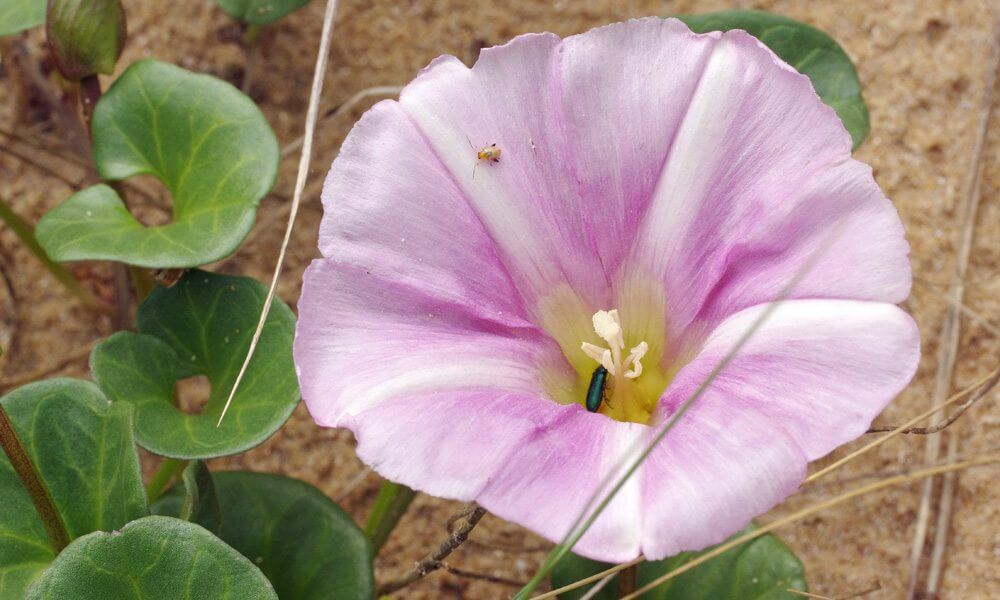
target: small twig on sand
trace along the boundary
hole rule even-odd
[[[10,389],[42,378],[69,365],[78,360],[88,357],[98,341],[94,341],[81,348],[69,354],[48,363],[39,368],[29,372],[16,375],[4,380],[0,381],[0,391]]]
[[[480,580],[515,587],[522,587],[526,582],[488,574],[469,571],[455,567],[447,563],[441,562],[440,566],[442,570],[459,577],[470,579]]]
[[[959,407],[954,413],[942,421],[934,425],[926,427],[906,427],[899,430],[898,434],[907,434],[928,435],[937,433],[943,430],[952,424],[960,417],[976,402],[990,393],[1000,380],[1000,369],[996,369],[993,373],[989,380],[973,394],[968,397]],[[876,433],[893,431],[900,428],[897,426],[880,426],[871,428],[865,433]]]
[[[417,562],[414,568],[403,575],[378,586],[376,595],[380,596],[390,594],[403,588],[424,577],[430,573],[442,568],[442,561],[446,558],[467,539],[470,533],[486,513],[485,509],[474,503],[469,503],[448,521],[455,525],[448,538],[433,551]]]
[[[400,86],[374,86],[359,91],[345,102],[334,108],[327,111],[318,121],[321,122],[334,118],[340,114],[347,112],[366,98],[374,96],[387,96],[398,95],[403,88]],[[304,136],[301,136],[284,146],[281,150],[281,155],[283,159],[303,146]]]
[[[881,582],[876,581],[874,586],[861,591],[849,594],[845,596],[830,597],[808,592],[792,589],[787,589],[786,591],[792,594],[802,597],[820,600],[851,600],[871,594],[882,589]]]
[[[994,94],[1000,62],[1000,21],[996,21],[989,68],[987,73],[975,143],[961,206],[962,228],[957,247],[954,276],[948,295],[955,302],[949,307],[942,330],[934,401],[947,396],[952,384],[960,344],[961,314],[957,306],[963,305],[966,279],[972,250],[976,219],[980,202],[983,159],[993,107]],[[932,552],[923,594],[917,591],[921,566],[932,508],[932,495],[935,477],[923,481],[916,525],[910,557],[910,576],[906,598],[912,600],[918,596],[936,597],[942,573],[944,552],[947,543],[956,473],[945,475],[938,502],[938,518],[935,526]],[[935,462],[940,454],[941,440],[939,436],[926,437],[925,462]],[[952,432],[949,436],[946,456],[950,459],[958,453],[960,437]],[[1000,19],[1000,12],[993,10],[993,19]]]

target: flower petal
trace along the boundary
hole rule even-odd
[[[322,258],[313,262],[304,275],[294,350],[302,395],[314,419],[323,426],[349,425],[351,416],[394,397],[399,389],[420,390],[455,389],[491,386],[502,392],[526,393],[541,398],[539,369],[548,364],[558,370],[561,356],[557,347],[536,329],[500,315],[485,314],[473,304],[458,303],[421,280],[382,275],[378,271]]]
[[[831,239],[831,244],[792,295],[798,298],[819,297],[900,302],[909,294],[910,280],[908,249],[898,215],[872,178],[871,168],[850,158],[851,139],[834,112],[820,101],[807,78],[795,72],[758,41],[740,30],[724,34],[714,47],[673,144],[634,248],[634,266],[664,283],[674,338],[697,319],[711,325],[740,309],[773,299],[812,255]],[[837,222],[842,228],[838,236],[830,237]]]
[[[919,336],[912,319],[897,307],[881,303],[834,300],[794,300],[781,304],[677,424],[643,466],[644,554],[653,559],[717,543],[792,493],[804,475],[806,464],[862,434],[877,414],[912,379],[919,357]],[[661,419],[675,412],[709,375],[766,307],[759,306],[743,311],[724,321],[709,337],[701,353],[680,371],[660,402]]]
[[[521,35],[502,47],[485,49],[471,70],[453,57],[438,58],[401,92],[399,103],[416,124],[497,245],[498,252],[529,305],[539,304],[539,298],[552,288],[567,281],[593,303],[608,299],[607,281],[597,255],[590,250],[578,217],[572,216],[580,212],[570,173],[566,170],[558,109],[554,102],[557,92],[553,58],[561,40],[552,34]],[[501,162],[477,165],[476,149],[494,143],[502,150]]]
[[[450,174],[437,161],[424,139],[395,101],[382,101],[366,113],[352,129],[326,179],[322,196],[324,209],[319,245],[323,255],[336,262],[362,267],[376,276],[419,289],[421,295],[435,298],[438,302],[458,304],[481,317],[516,327],[528,325],[527,316],[518,293],[497,256],[495,245],[452,181]]]

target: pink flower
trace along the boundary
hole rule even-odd
[[[383,476],[435,495],[478,502],[494,513],[556,541],[563,536],[598,483],[637,439],[647,438],[693,391],[761,311],[822,245],[835,221],[843,230],[811,271],[641,467],[575,549],[600,560],[655,559],[719,542],[796,490],[810,462],[859,435],[913,376],[920,350],[913,320],[894,305],[907,297],[911,282],[907,246],[897,212],[876,186],[869,167],[850,158],[851,140],[833,111],[818,99],[809,81],[744,32],[695,35],[678,21],[652,18],[607,26],[561,40],[553,34],[525,35],[484,52],[471,70],[450,55],[434,60],[395,100],[378,103],[354,127],[327,177],[319,245],[323,255],[305,273],[294,352],[304,399],[319,425],[349,428],[357,435],[359,456]],[[609,369],[607,393],[597,414],[584,409],[588,386],[599,363]],[[500,161],[477,160],[477,151],[495,142]]]

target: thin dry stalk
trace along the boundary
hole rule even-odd
[[[938,412],[976,390],[1000,374],[1000,368],[997,368],[989,375],[928,410],[912,418],[896,428],[886,435],[871,442],[806,478],[803,484],[808,484],[834,471],[847,463],[892,439],[916,423]]]
[[[381,596],[393,593],[407,586],[442,567],[443,561],[447,557],[466,540],[471,532],[486,513],[485,509],[473,503],[469,503],[450,520],[455,526],[448,538],[433,551],[429,553],[416,564],[414,568],[403,575],[377,587],[376,596]]]
[[[786,591],[794,595],[807,598],[811,598],[819,600],[851,600],[865,596],[881,590],[881,582],[876,582],[873,587],[857,592],[849,594],[845,596],[831,597],[825,596],[818,594],[792,589],[787,589]]]
[[[988,72],[973,155],[963,201],[963,223],[956,261],[956,268],[949,296],[956,301],[949,308],[941,337],[940,361],[935,388],[935,399],[946,396],[951,386],[960,343],[961,313],[955,306],[963,304],[966,278],[974,237],[976,217],[981,196],[980,189],[984,152],[992,110],[997,73],[1000,68],[1000,11],[994,11],[995,27],[991,61],[992,68]],[[948,535],[955,476],[953,472],[946,477],[939,500],[939,513],[928,576],[923,595],[927,597],[936,597],[943,565],[943,557]],[[910,578],[906,600],[913,600],[916,596],[921,563],[931,511],[934,478],[929,478],[923,483],[917,521],[910,558]],[[940,454],[941,437],[929,436],[925,448],[925,462],[934,462]],[[949,438],[946,457],[952,458],[959,450],[959,436],[952,434]]]
[[[359,91],[345,102],[327,112],[319,121],[331,120],[340,114],[346,113],[353,108],[363,100],[370,97],[377,96],[389,96],[398,95],[402,89],[402,86],[374,86]],[[304,139],[304,135],[292,141],[282,148],[281,153],[282,158],[292,153],[302,147]]]
[[[656,579],[620,600],[631,600],[673,578],[698,566],[733,548],[757,538],[783,526],[825,509],[862,495],[875,492],[891,486],[931,477],[940,474],[962,470],[973,467],[1000,463],[1000,455],[993,455],[976,459],[922,469],[908,474],[892,477],[855,489],[799,511],[726,542]]]
[[[258,343],[273,301],[293,228],[307,177],[311,160],[314,133],[318,115],[318,107],[328,60],[337,5],[337,0],[328,0],[326,5],[318,54],[316,62],[306,120],[304,138],[295,187],[284,237],[282,242],[269,289],[263,308],[244,361],[237,376],[218,420],[217,426],[221,424],[244,376]]]
[[[21,374],[15,375],[9,378],[0,381],[0,391],[5,391],[43,378],[77,361],[89,356],[93,348],[99,341],[93,341],[73,352],[48,363],[34,370]]]
[[[870,428],[866,433],[876,433],[893,431],[900,429],[897,433],[904,434],[931,435],[944,430],[956,421],[975,403],[990,393],[1000,380],[1000,369],[996,369],[991,375],[987,376],[987,380],[977,392],[969,397],[957,410],[944,420],[934,425],[926,427],[909,427],[901,428],[894,426],[883,426]],[[971,388],[966,388],[962,393]]]
[[[1000,455],[993,454],[973,459],[919,469],[884,479],[849,491],[806,508],[762,526],[753,531],[736,537],[701,555],[637,590],[620,600],[630,600],[671,579],[733,548],[753,540],[779,528],[851,499],[889,487],[917,480],[947,472],[1000,463]],[[617,565],[606,570],[557,589],[532,597],[532,600],[544,600],[575,589],[608,576],[645,560],[642,556],[631,561]]]
[[[499,576],[495,576],[490,574],[468,571],[451,565],[447,563],[441,562],[441,569],[453,575],[464,578],[485,581],[498,584],[516,587],[524,586],[525,582]]]
[[[979,325],[994,337],[1000,338],[1000,328],[988,318],[974,310],[967,305],[957,301],[946,293],[940,290],[934,285],[921,278],[914,277],[914,281],[920,282],[925,288],[946,302],[954,307],[971,320]]]

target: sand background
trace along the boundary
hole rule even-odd
[[[894,424],[930,406],[938,360],[939,338],[948,305],[942,295],[955,270],[960,237],[968,219],[963,210],[972,166],[997,30],[997,4],[988,0],[910,1],[870,0],[725,2],[719,1],[638,2],[590,1],[583,2],[343,0],[339,12],[322,107],[330,110],[371,85],[403,85],[434,56],[449,52],[470,63],[480,47],[501,43],[520,33],[548,30],[564,36],[630,17],[709,11],[735,7],[767,9],[816,25],[835,37],[857,63],[871,115],[872,134],[855,155],[874,166],[876,179],[896,205],[907,228],[916,283],[906,307],[921,325],[924,358],[914,383],[878,419]],[[248,52],[234,42],[232,21],[209,0],[124,1],[131,35],[120,66],[150,56],[246,85],[284,145],[300,136],[323,9],[320,0],[264,31],[256,50]],[[879,580],[883,589],[870,598],[904,598],[921,486],[913,484],[866,496],[781,530],[780,534],[804,560],[813,592],[836,596],[863,590]],[[66,356],[69,362],[54,373],[85,377],[87,345],[113,332],[110,320],[85,310],[45,273],[8,230],[0,229],[0,342],[8,352],[0,361],[0,381],[6,383]],[[316,428],[302,406],[279,434],[247,455],[212,462],[214,468],[245,468],[289,474],[316,484],[363,522],[380,484],[355,458],[349,433]],[[940,598],[1000,598],[1000,485],[995,468],[961,473],[951,515]],[[965,293],[966,306],[996,324],[1000,305],[1000,201],[1000,111],[995,111],[982,155],[984,168]],[[519,580],[527,579],[548,545],[521,528],[489,516],[449,562],[461,568]],[[213,266],[215,270],[266,279],[279,244],[297,160],[294,153],[283,162],[276,193],[263,201],[256,231],[234,256]],[[459,504],[420,495],[375,563],[382,577],[405,569],[445,537],[445,522]],[[59,144],[64,137],[44,108],[33,104],[19,111],[16,73],[7,66],[0,71],[0,124],[33,140],[25,145],[0,135],[0,143],[77,180],[80,171],[31,147]],[[6,152],[0,152],[0,196],[32,223],[67,196],[73,188]],[[313,256],[321,209],[315,184],[307,190],[279,294],[294,307],[303,268]],[[984,376],[997,364],[997,339],[988,327],[964,316],[953,390]],[[1000,423],[994,395],[979,404],[941,437],[957,436],[962,454],[1000,447]],[[514,588],[438,572],[399,594],[409,598],[489,598],[507,596]],[[843,470],[839,477],[921,465],[926,438],[898,438]],[[352,123],[377,99],[369,99],[320,124],[311,181],[320,181]],[[112,270],[105,264],[82,264],[74,268],[98,293],[109,294]],[[835,493],[833,487],[797,496],[761,519],[766,522]],[[28,50],[40,55],[41,34],[35,32],[21,38]],[[939,515],[935,500],[930,522]]]

